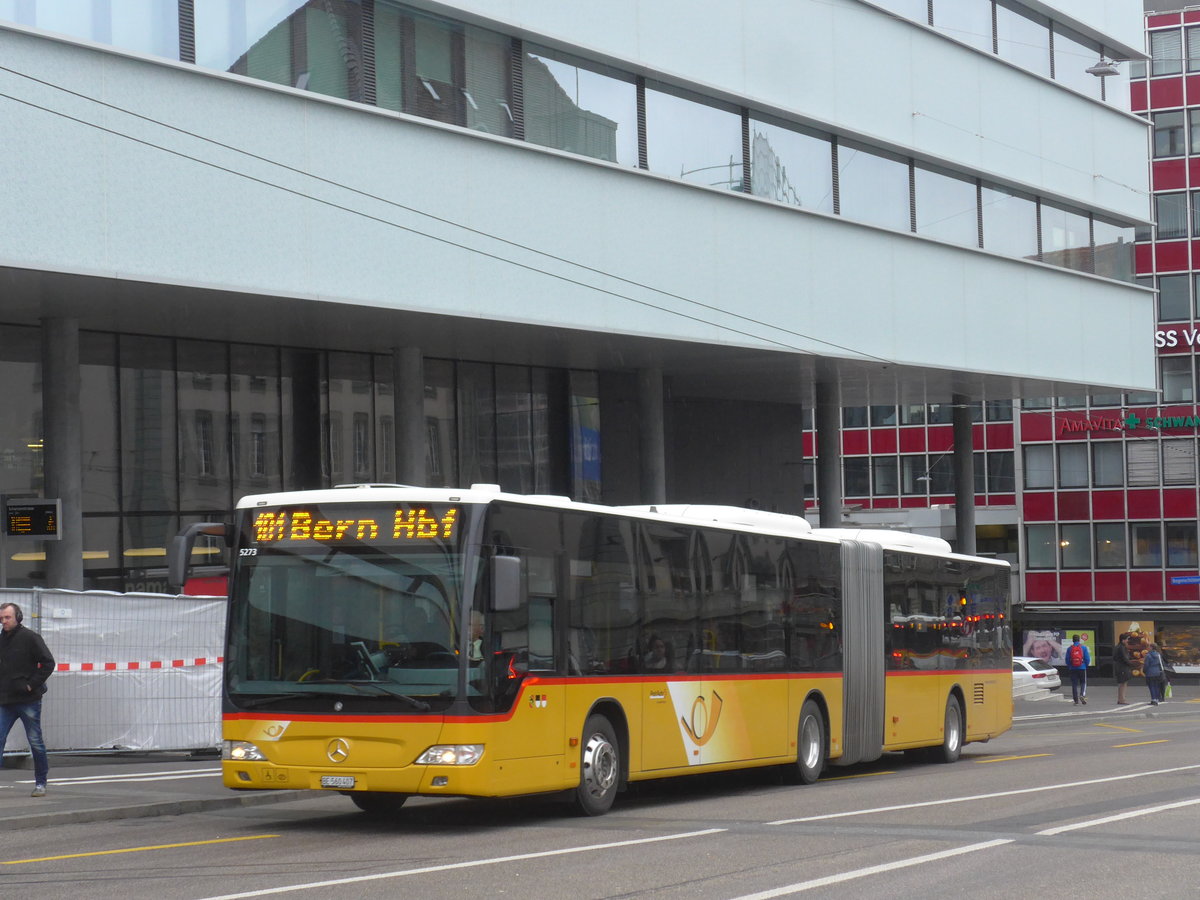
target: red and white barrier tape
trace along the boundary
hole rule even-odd
[[[223,663],[223,657],[203,657],[185,659],[121,662],[104,662],[58,663],[55,671],[62,672],[102,672],[168,669],[219,664]]]

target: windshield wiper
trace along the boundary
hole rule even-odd
[[[254,708],[288,700],[303,698],[314,696],[310,693],[303,693],[293,692],[264,696],[260,696],[254,699],[239,701],[242,708]],[[237,695],[232,695],[236,698]]]
[[[429,711],[432,707],[428,703],[388,687],[384,684],[375,681],[365,682],[348,682],[339,682],[359,692],[374,696],[387,696],[405,701],[422,711]],[[369,686],[374,692],[367,690]]]

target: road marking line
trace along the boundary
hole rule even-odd
[[[204,900],[231,900],[354,884],[414,875],[465,869],[503,863],[543,858],[600,850],[711,835],[726,832],[726,828],[712,828],[699,831],[666,835],[655,837],[573,847],[455,863],[316,882],[312,882],[211,897]]]
[[[1097,723],[1096,727],[1107,728],[1111,728],[1115,730],[1133,733],[1141,733],[1141,729],[1123,726],[1112,725],[1107,723]]]
[[[882,873],[1013,843],[1014,839],[997,839],[889,863],[872,866],[781,887],[739,897],[733,900],[767,900],[816,888],[824,887],[876,874]]]
[[[214,768],[199,770],[193,768],[185,770],[150,771],[121,774],[93,775],[65,777],[55,777],[54,782],[60,784],[79,782],[87,782],[102,779],[138,779],[146,777],[160,777],[181,775],[195,777],[221,774],[221,768]],[[30,780],[20,783],[34,783]]]
[[[117,854],[168,849],[262,839],[277,838],[281,836],[276,834],[237,837],[139,847],[79,853],[0,862],[0,865],[13,865]]]
[[[880,775],[887,775],[896,774],[896,771],[882,771],[876,772],[839,776],[821,777],[821,782],[839,780],[845,780],[861,778],[874,777]]]
[[[1157,775],[1170,774],[1198,769],[1200,765],[1190,765],[1174,768],[1133,773],[1123,775],[1052,785],[1034,787],[945,799],[890,806],[856,810],[806,817],[772,821],[764,824],[771,825],[781,825],[819,821],[878,813],[944,805],[1032,793],[1094,785]]]
[[[1112,745],[1116,748],[1124,748],[1149,745],[1153,744],[1170,742],[1166,739],[1159,739],[1157,740],[1153,740],[1117,745]]]
[[[1118,814],[1102,818],[1074,824],[1056,827],[1037,832],[1036,835],[1054,835],[1066,832],[1150,814],[1167,810],[1200,804],[1200,799],[1186,800]]]
[[[980,764],[1027,759],[1053,756],[1053,754],[1047,753],[1040,753],[1020,756],[999,757],[973,760],[976,764]]]
[[[203,772],[186,775],[148,775],[141,777],[135,777],[123,776],[119,778],[113,777],[95,776],[87,778],[65,779],[53,779],[51,784],[67,787],[81,786],[97,784],[126,784],[173,780],[220,777],[221,772]],[[31,784],[35,782],[31,779],[18,782],[20,784]]]

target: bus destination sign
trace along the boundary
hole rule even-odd
[[[61,540],[59,529],[61,501],[57,499],[23,499],[5,502],[5,531],[8,536],[19,537],[29,537],[47,540]]]
[[[456,507],[433,509],[421,506],[382,508],[374,506],[347,506],[334,509],[326,508],[291,507],[255,511],[251,523],[254,542],[258,544],[282,544],[313,542],[334,544],[363,541],[383,543],[455,539],[460,510]]]

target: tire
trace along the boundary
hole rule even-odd
[[[828,746],[825,722],[818,704],[812,700],[806,700],[802,706],[798,725],[797,748],[797,760],[788,772],[788,780],[793,783],[809,785],[815,783],[823,772],[827,760]]]
[[[408,794],[368,791],[357,791],[349,794],[354,804],[361,810],[369,815],[383,817],[392,815],[398,812],[408,798]]]
[[[614,729],[608,719],[601,715],[592,715],[586,721],[581,742],[580,769],[580,783],[575,792],[575,801],[580,813],[590,816],[603,815],[611,808],[620,784],[621,767],[620,748]]]
[[[961,704],[957,696],[951,695],[947,701],[944,724],[943,743],[938,747],[933,749],[933,756],[936,761],[946,763],[956,762],[960,757],[964,741],[965,724]]]

